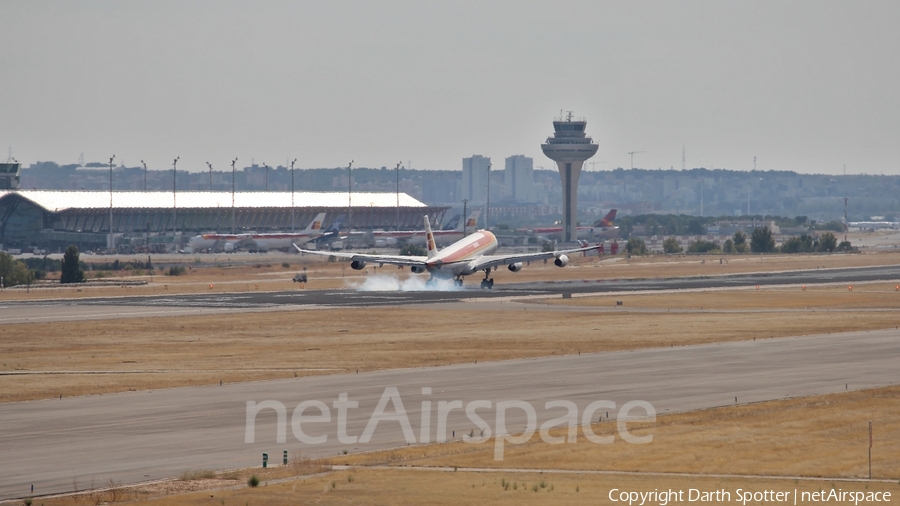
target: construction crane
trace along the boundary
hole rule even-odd
[[[633,160],[634,154],[643,153],[645,153],[645,151],[633,151],[628,153],[631,157],[631,169],[634,169],[634,165]]]

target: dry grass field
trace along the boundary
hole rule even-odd
[[[494,462],[491,443],[476,445],[461,442],[422,446],[343,457],[326,462],[281,467],[224,472],[199,471],[185,472],[181,480],[39,501],[47,506],[96,504],[113,498],[161,506],[188,504],[365,504],[608,504],[610,489],[629,491],[684,490],[686,500],[689,488],[710,491],[724,489],[732,494],[729,503],[737,500],[737,490],[793,492],[829,490],[891,492],[893,502],[900,494],[900,387],[878,389],[658,416],[657,422],[634,433],[650,432],[655,436],[652,443],[634,446],[618,440],[610,445],[597,445],[580,438],[576,444],[549,445],[536,440],[520,446],[508,446],[504,462]],[[875,422],[876,445],[873,455],[873,476],[891,481],[869,482],[841,481],[866,476],[867,420]],[[258,489],[242,486],[253,473],[262,481]],[[611,423],[594,424],[596,434],[610,433]],[[351,464],[352,469],[328,471],[329,464]],[[467,470],[469,466],[494,470]]]
[[[738,499],[737,491],[811,492],[836,490],[870,492],[891,492],[892,503],[900,493],[900,485],[894,483],[824,482],[800,479],[796,480],[661,476],[657,477],[572,474],[502,472],[428,471],[398,469],[364,469],[335,472],[277,483],[263,483],[258,488],[216,489],[164,496],[124,490],[118,490],[119,500],[157,506],[208,505],[258,505],[275,506],[320,505],[324,506],[353,504],[363,506],[390,505],[453,505],[494,504],[502,506],[547,505],[624,504],[608,500],[613,488],[622,491],[683,490],[683,498],[686,503],[690,488],[706,491],[726,490],[730,493],[729,505]],[[39,499],[34,503],[49,506],[83,506],[101,504],[109,500],[110,492],[98,492],[91,497]],[[713,504],[723,504],[727,502],[708,501]],[[763,504],[752,500],[746,504]],[[660,502],[644,503],[656,506]]]
[[[577,307],[616,307],[617,300],[623,302],[620,310],[632,308],[674,310],[778,311],[795,310],[865,310],[874,311],[883,310],[900,311],[900,294],[896,284],[874,282],[854,286],[850,289],[846,286],[808,286],[805,290],[800,287],[769,287],[758,290],[753,288],[657,294],[649,293],[634,294],[575,296],[571,299],[543,299],[542,303],[558,306]]]
[[[57,285],[29,290],[22,287],[0,291],[0,300],[33,300],[66,298],[230,292],[332,289],[362,284],[366,276],[378,272],[403,279],[411,275],[408,270],[401,270],[388,266],[378,269],[371,267],[363,271],[353,271],[346,262],[329,262],[323,259],[293,255],[272,255],[227,257],[223,255],[202,255],[180,258],[187,271],[183,276],[149,275],[125,271],[110,274],[102,281],[147,281],[148,285],[132,286],[93,286],[61,287]],[[621,255],[611,258],[575,257],[566,268],[557,268],[550,263],[536,262],[516,274],[501,268],[492,275],[499,284],[540,281],[703,276],[756,272],[770,272],[803,269],[879,266],[900,264],[900,252],[872,252],[861,254],[805,255],[657,256],[627,259]],[[302,288],[290,279],[306,266],[310,281]],[[478,283],[478,275],[469,278],[468,285]],[[193,261],[202,259],[204,267]]]
[[[847,292],[819,287],[806,292],[722,293],[687,293],[662,296],[627,296],[624,307],[615,307],[612,299],[602,298],[611,307],[570,309],[543,304],[454,303],[425,309],[410,306],[250,313],[6,325],[0,327],[0,402],[182,386],[398,368],[618,350],[887,328],[898,325],[898,294],[875,290]],[[829,311],[834,301],[854,307],[888,308],[883,311]],[[797,308],[785,308],[784,294],[813,298]]]
[[[616,435],[615,442],[607,445],[591,443],[580,433],[576,444],[546,444],[536,435],[526,445],[505,445],[503,461],[494,461],[494,441],[478,444],[459,442],[421,446],[335,458],[335,464],[548,469],[642,472],[860,478],[867,477],[868,420],[873,420],[877,449],[873,453],[873,478],[900,479],[900,386],[883,388],[658,416],[656,422],[628,422],[629,432],[637,436],[653,435],[652,443],[628,444],[618,436],[615,421],[594,424],[591,429],[598,435]],[[565,430],[560,428],[554,435],[565,436]]]

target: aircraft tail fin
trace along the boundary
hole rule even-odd
[[[427,258],[430,259],[437,255],[437,251],[436,244],[427,214],[424,217],[424,224],[426,235]]]
[[[307,227],[305,232],[316,232],[321,230],[326,214],[327,213],[319,213]]]
[[[460,222],[461,218],[461,214],[456,214],[449,220],[447,224],[443,229],[449,231],[454,230],[459,227],[461,227]]]
[[[476,230],[478,218],[480,217],[481,212],[480,208],[472,211],[469,216],[464,223],[467,229]],[[463,228],[462,223],[459,223],[457,230],[462,232]]]
[[[594,226],[599,227],[609,227],[614,226],[614,221],[617,213],[617,209],[611,209],[609,213],[603,218],[597,222]]]
[[[340,232],[344,219],[344,215],[339,215],[330,225],[327,229],[322,232],[324,233],[336,233]]]

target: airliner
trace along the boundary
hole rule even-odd
[[[609,239],[617,236],[619,227],[614,226],[617,209],[611,209],[609,213],[603,218],[599,220],[592,226],[581,226],[577,227],[577,239]],[[542,228],[537,228],[527,231],[534,234],[543,236],[560,235],[563,231],[562,227],[546,227]]]
[[[863,230],[895,229],[900,228],[900,222],[884,221],[864,221],[860,222],[850,222],[846,225],[851,228],[857,228]]]
[[[327,252],[303,249],[294,244],[299,253],[335,257],[349,260],[351,268],[358,270],[364,269],[367,263],[409,266],[413,273],[422,273],[427,272],[431,275],[427,284],[433,283],[437,279],[453,279],[455,285],[462,286],[464,277],[482,271],[486,275],[481,282],[481,289],[492,289],[494,282],[489,273],[504,264],[511,272],[519,272],[523,267],[523,263],[553,258],[555,266],[564,267],[569,263],[569,255],[599,248],[599,245],[549,252],[502,255],[492,255],[498,249],[498,242],[494,234],[486,230],[479,230],[438,251],[427,215],[424,220],[427,249],[427,256],[408,256],[355,253]]]
[[[298,232],[282,233],[257,233],[227,234],[209,233],[192,237],[188,244],[193,251],[221,249],[226,252],[233,252],[236,248],[241,247],[263,250],[278,249],[290,249],[291,245],[296,243],[303,244],[323,235],[322,226],[326,213],[319,213],[304,230]]]

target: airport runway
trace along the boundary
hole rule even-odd
[[[359,291],[351,289],[329,290],[198,294],[91,298],[0,303],[0,323],[22,323],[26,321],[59,321],[79,319],[117,318],[139,316],[172,316],[207,313],[214,310],[295,309],[325,307],[366,307],[430,303],[455,302],[466,299],[481,299],[570,294],[609,293],[695,289],[710,289],[761,285],[768,286],[833,283],[849,284],[870,281],[900,281],[900,266],[876,267],[812,270],[702,277],[573,281],[498,284],[491,290],[481,290],[471,281],[464,289],[445,291]]]
[[[359,406],[346,412],[348,436],[361,435],[386,387],[397,387],[415,435],[420,437],[423,411],[430,412],[430,438],[437,434],[438,402],[486,400],[492,405],[477,412],[495,430],[494,407],[498,401],[525,400],[535,407],[539,424],[566,413],[562,409],[546,410],[544,403],[553,400],[572,401],[582,410],[592,401],[611,400],[619,407],[631,400],[648,401],[660,414],[735,404],[752,402],[833,392],[899,383],[900,331],[887,330],[631,351],[375,372],[356,375],[338,375],[201,387],[193,387],[4,404],[0,405],[0,498],[26,497],[33,482],[36,495],[72,491],[74,479],[79,489],[107,485],[110,480],[130,483],[176,476],[186,470],[234,468],[260,465],[262,452],[268,452],[273,463],[280,462],[282,449],[312,455],[331,455],[407,445],[397,421],[381,421],[368,444],[337,441],[338,410],[333,404],[343,392]],[[306,434],[329,436],[325,444],[303,445],[296,438],[291,425],[293,409],[302,401],[321,400],[332,414],[330,423],[303,423]],[[253,444],[245,443],[247,402],[277,401],[285,406],[285,443],[277,442],[276,410],[268,409],[257,416]],[[456,439],[477,427],[461,409],[454,409],[447,419],[447,432],[456,431]],[[522,431],[526,420],[523,410],[507,411],[508,432]],[[424,400],[431,401],[431,409],[422,409]],[[394,413],[394,406],[389,403],[384,412]],[[304,414],[318,415],[315,408]]]

